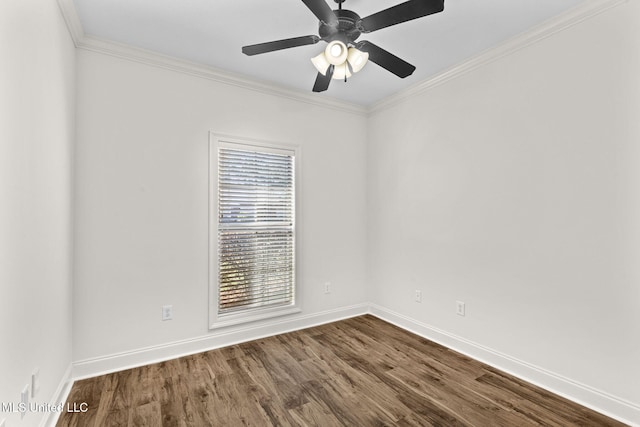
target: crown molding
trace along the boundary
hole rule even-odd
[[[264,81],[228,72],[217,68],[164,55],[151,51],[91,36],[85,34],[75,8],[73,0],[57,0],[59,6],[75,45],[78,48],[170,70],[261,93],[285,98],[313,105],[364,116],[369,116],[385,110],[431,89],[497,60],[515,53],[533,44],[629,1],[630,0],[590,0],[521,34],[494,48],[489,49],[428,79],[414,85],[369,106],[363,106],[331,98],[315,96],[304,92],[293,90]]]
[[[201,64],[164,55],[151,51],[107,40],[85,35],[77,47],[81,49],[112,56],[205,79],[262,93],[309,104],[364,116],[368,114],[368,109],[362,106],[338,100],[333,98],[319,97],[306,93],[285,88],[268,82],[262,81]]]
[[[430,78],[401,91],[371,105],[368,110],[370,115],[383,111],[422,93],[497,60],[515,53],[550,36],[568,29],[582,22],[629,1],[630,0],[591,0],[564,13],[548,20],[524,33],[514,37],[496,47],[489,49]]]
[[[201,78],[266,94],[289,99],[308,104],[363,116],[369,115],[367,107],[343,101],[333,98],[315,96],[304,92],[293,90],[267,82],[232,73],[209,66],[184,60],[143,49],[91,36],[85,34],[74,5],[73,0],[57,0],[58,4],[66,23],[76,48],[112,56]]]

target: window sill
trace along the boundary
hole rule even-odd
[[[292,307],[276,308],[253,312],[251,313],[239,313],[223,315],[218,316],[209,327],[210,330],[214,330],[247,323],[259,321],[277,317],[295,314],[303,311],[298,307],[294,306]]]

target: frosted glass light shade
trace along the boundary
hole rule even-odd
[[[369,54],[352,47],[348,49],[348,55],[347,60],[353,72],[356,73],[360,71],[364,67],[368,60]]]
[[[331,64],[327,61],[325,54],[322,52],[317,56],[311,59],[311,61],[315,67],[321,74],[326,75],[327,71]]]
[[[341,64],[337,65],[335,65],[334,71],[332,77],[334,79],[342,79],[349,78],[353,75],[352,74],[349,70],[346,61]]]
[[[338,40],[334,40],[328,44],[326,48],[324,53],[326,58],[329,63],[337,66],[343,64],[347,60],[348,52],[347,46],[342,42]]]

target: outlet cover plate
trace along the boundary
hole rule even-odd
[[[421,290],[415,290],[414,298],[415,302],[420,303],[422,302],[422,294]]]
[[[461,301],[456,301],[456,314],[457,314],[461,316],[465,316],[465,303]]]
[[[172,305],[164,305],[162,308],[162,321],[172,320],[173,318],[173,310]]]

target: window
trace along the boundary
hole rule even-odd
[[[215,240],[215,250],[211,252],[215,258],[215,277],[210,278],[215,282],[212,312],[212,328],[300,311],[296,306],[295,283],[295,174],[296,153],[294,149],[238,139],[214,136],[212,143],[212,177],[214,202],[212,206],[212,230],[215,226],[215,235],[211,234],[211,240]]]

